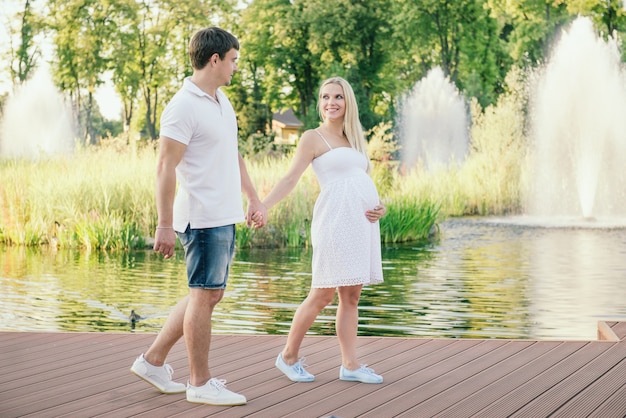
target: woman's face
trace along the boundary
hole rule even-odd
[[[345,114],[345,109],[346,105],[343,88],[339,84],[333,83],[329,83],[322,87],[320,97],[320,108],[322,112],[324,120],[335,120],[342,119]]]

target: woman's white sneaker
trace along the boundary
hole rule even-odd
[[[145,359],[142,353],[134,362],[130,369],[131,372],[142,379],[151,384],[164,394],[171,394],[182,393],[186,391],[186,386],[185,384],[172,381],[173,369],[169,364],[165,364],[162,366],[155,366],[151,364]]]
[[[227,389],[225,385],[226,381],[221,379],[211,378],[205,385],[197,387],[188,383],[186,391],[186,395],[187,401],[195,403],[201,403],[215,405],[228,406],[241,405],[246,404],[247,401],[244,395],[238,394]]]
[[[340,380],[349,381],[355,381],[363,383],[379,384],[383,382],[383,376],[375,374],[373,369],[366,367],[366,365],[361,365],[359,369],[355,370],[351,370],[347,369],[343,366],[341,366],[340,371]]]
[[[295,382],[310,382],[314,380],[314,375],[313,375],[305,370],[304,357],[292,365],[287,365],[284,361],[282,357],[282,353],[279,354],[275,363],[276,367],[281,371],[291,380]]]

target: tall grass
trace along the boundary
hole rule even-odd
[[[156,153],[151,147],[133,151],[107,146],[77,150],[73,156],[35,161],[5,161],[0,164],[0,216],[0,242],[12,245],[50,245],[67,248],[102,249],[126,249],[144,247],[149,243],[157,220],[154,196]],[[301,247],[310,245],[310,222],[319,187],[311,168],[305,171],[294,191],[270,210],[268,227],[260,229],[247,228],[243,223],[237,225],[237,246],[242,247],[254,246],[273,247]],[[422,201],[408,188],[388,183],[389,191],[380,193],[388,208],[388,215],[381,221],[382,239],[395,242],[428,238],[428,234],[436,220],[436,205]],[[262,157],[248,161],[248,169],[261,197],[265,196],[286,172],[291,164],[291,155],[275,157]],[[404,179],[390,171],[384,175],[394,182],[405,183]]]
[[[77,149],[73,156],[41,159],[37,161],[13,160],[0,163],[0,220],[0,241],[7,244],[22,245],[37,245],[46,244],[70,248],[105,249],[137,248],[145,245],[146,232],[154,228],[156,221],[154,198],[155,151],[150,147],[134,152],[130,149],[120,149],[110,146]]]

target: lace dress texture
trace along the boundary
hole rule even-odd
[[[355,149],[347,147],[332,148],[320,133],[316,131],[329,148],[327,152],[313,160],[312,167],[320,185],[320,192],[314,207],[311,229],[313,251],[312,262],[312,287],[319,288],[383,283],[379,222],[371,223],[366,218],[365,211],[374,208],[380,201],[375,185],[366,170],[368,163],[366,157]]]

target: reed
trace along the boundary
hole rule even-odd
[[[113,142],[101,146],[78,149],[70,156],[27,161],[0,160],[0,243],[27,246],[48,245],[67,248],[102,249],[128,249],[145,247],[153,234],[157,219],[154,197],[155,171],[157,154],[153,146],[132,147]],[[425,170],[419,166],[406,173],[398,163],[390,159],[374,162],[371,175],[388,210],[387,215],[380,221],[382,241],[390,243],[427,240],[436,230],[437,222],[451,216],[504,214],[519,211],[521,206],[525,145],[522,122],[516,122],[520,104],[514,97],[504,95],[498,106],[482,110],[473,104],[472,151],[463,165]],[[237,225],[237,246],[242,247],[305,247],[310,245],[310,222],[319,186],[310,167],[290,195],[270,210],[267,228],[250,229],[242,223]],[[248,170],[261,197],[265,196],[289,168],[293,156],[288,153],[283,155],[257,155],[247,158]],[[379,135],[389,136],[389,131],[381,128]]]
[[[41,159],[37,161],[15,160],[2,162],[0,166],[2,181],[0,185],[0,212],[2,220],[0,227],[0,241],[6,244],[21,245],[54,245],[67,248],[106,249],[139,248],[145,245],[145,231],[153,230],[156,220],[156,211],[154,203],[154,185],[155,151],[149,147],[134,151],[108,146],[79,149],[72,156]]]
[[[269,222],[267,226],[260,229],[246,230],[245,224],[237,224],[237,246],[280,247],[306,247],[310,245],[310,222],[316,198],[319,192],[319,186],[310,166],[303,174],[300,180],[292,192],[269,211]],[[259,196],[263,198],[289,169],[292,159],[292,154],[288,153],[280,156],[257,156],[248,163],[248,171],[256,186]]]

